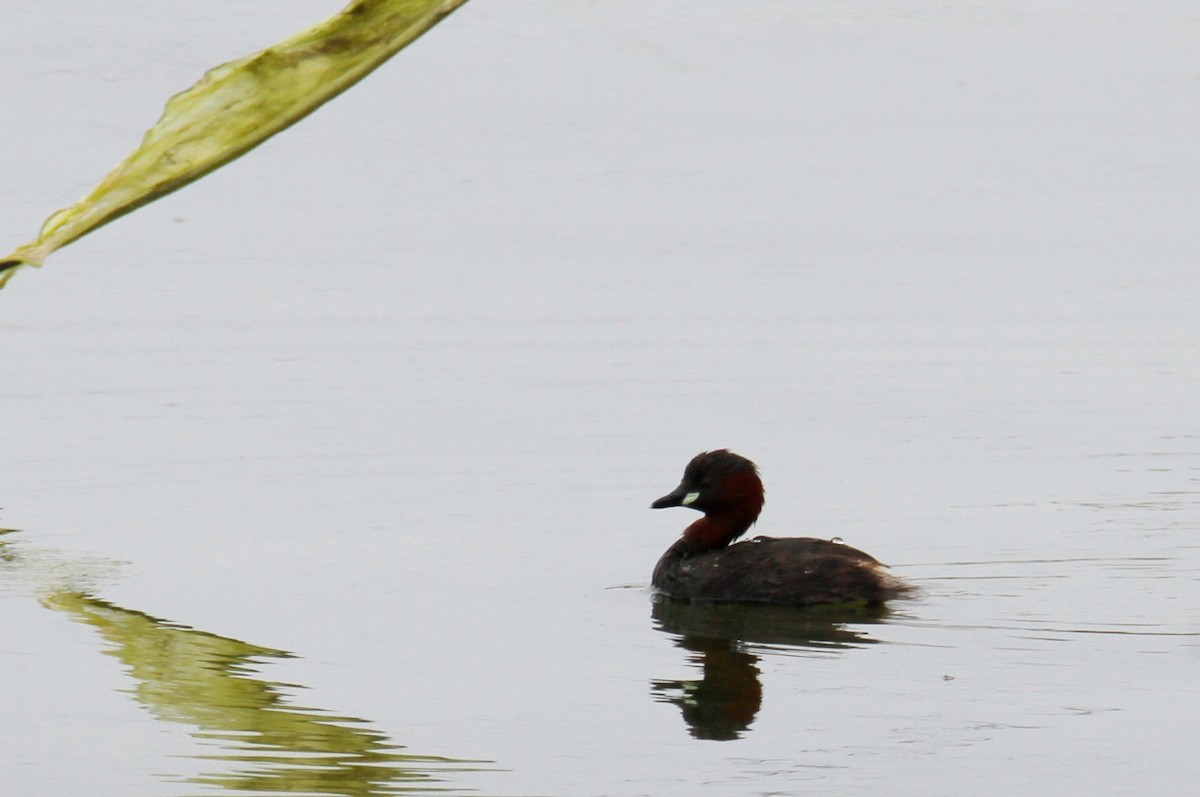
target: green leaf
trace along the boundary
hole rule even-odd
[[[140,147],[105,177],[93,192],[73,206],[50,215],[35,241],[20,247],[0,262],[0,289],[21,265],[40,266],[49,254],[101,226],[199,178],[243,154],[343,92],[468,0],[356,0],[334,17],[264,51],[217,67],[206,73],[196,85],[170,99],[160,120],[147,132]]]

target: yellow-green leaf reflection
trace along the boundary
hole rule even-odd
[[[133,611],[81,593],[61,591],[42,597],[43,604],[96,628],[110,645],[106,652],[121,660],[138,683],[132,691],[138,702],[160,719],[195,726],[194,735],[214,751],[196,757],[224,763],[225,769],[186,779],[191,783],[221,787],[238,793],[370,796],[451,791],[445,779],[449,773],[478,769],[480,763],[405,753],[362,719],[332,715],[318,709],[289,705],[288,694],[294,687],[255,677],[257,666],[265,660],[291,657],[289,653],[203,632]]]
[[[205,750],[197,756],[213,769],[197,777],[172,780],[204,787],[205,794],[225,790],[243,795],[342,795],[351,797],[454,792],[453,775],[489,767],[488,763],[406,753],[366,721],[290,704],[298,685],[267,681],[257,674],[269,661],[293,657],[290,653],[200,631],[109,603],[91,595],[101,584],[118,576],[122,563],[101,557],[62,552],[31,545],[12,529],[0,528],[0,594],[34,594],[43,604],[101,632],[107,653],[121,660],[137,685],[129,691],[154,717],[188,726]]]

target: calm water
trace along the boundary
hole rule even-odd
[[[0,527],[0,732],[0,794],[109,796],[226,794],[747,795],[1129,793],[1191,794],[1200,772],[1193,753],[1200,644],[1200,208],[1195,10],[1180,4],[1100,5],[789,4],[489,3],[478,0],[359,87],[251,156],[67,249],[0,292]],[[0,9],[2,106],[28,110],[6,116],[0,218],[3,247],[24,243],[50,211],[73,201],[131,148],[167,98],[212,65],[265,44],[333,10],[313,1],[267,10],[223,2],[181,7],[127,0],[101,12],[55,2]],[[648,571],[692,515],[647,509],[699,450],[723,445],[758,460],[769,494],[759,533],[837,535],[887,561],[922,592],[879,618],[688,608],[651,600]]]

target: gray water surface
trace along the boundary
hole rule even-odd
[[[1197,11],[1186,4],[879,4],[490,3],[477,0],[315,116],[218,173],[71,246],[0,292],[0,527],[0,731],[0,793],[54,795],[313,794],[682,795],[1193,793],[1200,634],[1200,194]],[[211,66],[265,45],[336,10],[313,0],[272,9],[125,0],[102,10],[55,2],[0,8],[0,106],[8,108],[0,164],[0,239],[15,247],[125,155],[171,95]],[[921,593],[877,618],[691,610],[652,601],[648,572],[693,513],[648,510],[699,450],[727,446],[759,462],[769,497],[757,534],[838,536],[886,561]]]

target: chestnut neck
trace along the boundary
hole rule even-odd
[[[758,518],[764,502],[760,481],[753,475],[752,483],[735,492],[736,500],[727,501],[716,507],[708,508],[704,517],[691,524],[685,531],[682,538],[691,554],[722,549],[744,534]]]

